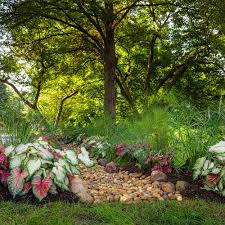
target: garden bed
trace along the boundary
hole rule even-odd
[[[176,181],[181,180],[187,181],[190,185],[190,187],[185,190],[186,191],[181,192],[182,196],[187,199],[203,199],[208,201],[212,201],[220,203],[225,203],[225,197],[221,196],[218,194],[211,191],[206,191],[208,190],[203,189],[203,180],[193,181],[191,173],[183,173],[177,174],[179,173],[174,173],[169,175],[168,174],[168,178],[171,182],[176,183]]]
[[[176,182],[181,180],[184,181],[188,182],[190,184],[189,188],[182,192],[181,193],[185,200],[186,199],[201,199],[209,201],[212,201],[220,203],[225,203],[225,197],[221,196],[218,194],[214,192],[203,189],[203,187],[204,185],[202,180],[193,181],[192,175],[189,171],[189,173],[182,173],[172,172],[174,173],[167,174],[168,178],[168,182],[169,181],[175,184],[176,184]],[[145,175],[149,177],[151,173],[152,172],[148,171],[141,170],[133,165],[129,165],[125,167],[122,169],[129,172],[130,173],[134,173],[141,172]]]
[[[59,192],[58,194],[54,195],[50,194],[45,198],[41,201],[40,201],[31,193],[29,193],[23,196],[19,196],[14,199],[12,195],[9,193],[8,188],[4,187],[5,186],[0,185],[0,201],[11,201],[15,202],[26,203],[34,205],[42,205],[51,202],[60,202],[77,203],[79,199],[77,196],[70,192]]]
[[[182,180],[186,181],[191,185],[185,191],[181,192],[182,195],[184,199],[203,199],[207,201],[211,201],[221,203],[225,203],[225,198],[211,191],[207,191],[203,189],[202,190],[203,184],[201,180],[197,181],[193,181],[190,173],[171,173],[173,174],[168,174],[168,180],[173,183],[176,184],[177,181]],[[51,202],[62,202],[77,203],[79,199],[77,196],[70,192],[60,192],[56,195],[49,195],[44,199],[40,202],[36,199],[32,193],[28,193],[27,195],[23,196],[19,196],[14,199],[13,198],[11,194],[9,193],[8,189],[1,185],[0,186],[0,201],[12,201],[31,204],[33,205],[37,205],[44,204]],[[129,171],[129,174],[142,172],[146,177],[150,176],[150,173],[148,172],[141,171],[135,167],[125,167],[123,170]]]

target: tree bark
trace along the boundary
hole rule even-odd
[[[129,89],[124,80],[122,82],[118,76],[116,76],[116,81],[120,89],[121,93],[126,100],[130,106],[132,110],[135,114],[138,114],[138,112],[135,106],[135,104]],[[117,66],[117,70],[120,75],[122,74],[119,68]]]
[[[173,80],[170,86],[176,83],[179,79],[188,69],[188,64],[184,63],[184,64],[178,66],[172,69],[168,74],[163,77],[158,86],[156,91],[158,92],[158,91],[169,79],[173,79]]]
[[[148,63],[147,74],[145,84],[145,94],[146,98],[149,96],[150,92],[150,86],[151,80],[153,76],[153,72],[154,56],[154,49],[157,38],[157,35],[153,35],[152,39],[149,45]]]
[[[104,69],[104,92],[105,90],[104,97],[104,108],[105,114],[111,118],[113,123],[115,123],[116,115],[116,87],[115,83],[116,73],[116,67],[117,63],[115,51],[114,32],[113,24],[114,20],[113,9],[113,3],[110,1],[106,1],[105,4],[106,15],[107,15],[104,21],[105,29],[104,51],[103,53]]]
[[[66,96],[62,98],[61,102],[60,103],[58,111],[54,125],[54,128],[57,128],[60,121],[63,109],[64,103],[65,101],[78,93],[77,89],[76,91],[75,91],[69,95]]]

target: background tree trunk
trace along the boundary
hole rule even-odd
[[[106,115],[109,115],[113,122],[115,122],[116,116],[116,86],[115,82],[116,74],[116,63],[117,65],[116,58],[115,49],[114,34],[113,21],[114,23],[113,7],[113,3],[109,1],[108,0],[105,4],[106,13],[107,17],[105,19],[105,32],[104,51],[103,55],[104,65],[104,91],[105,89],[104,98],[104,110]]]

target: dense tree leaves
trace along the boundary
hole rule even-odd
[[[117,105],[117,118],[119,119],[142,110],[147,106],[151,97],[159,93],[166,93],[172,89],[178,89],[177,93],[188,96],[200,107],[207,107],[208,100],[218,99],[224,92],[225,34],[224,19],[224,1],[203,0],[197,1],[184,0],[168,1],[143,1],[139,0],[113,1],[100,0],[90,1],[68,1],[42,0],[34,1],[24,0],[22,1],[7,1],[2,5],[1,24],[8,33],[8,38],[2,38],[10,50],[6,55],[9,63],[2,63],[5,78],[0,77],[2,81],[12,87],[29,107],[46,115],[58,124],[61,118],[69,124],[91,121],[93,117],[102,116],[103,110],[115,119]],[[23,86],[21,93],[19,87]]]

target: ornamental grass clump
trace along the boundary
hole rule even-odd
[[[196,162],[193,168],[193,178],[194,180],[200,177],[203,177],[204,181],[204,188],[207,190],[211,190],[218,193],[223,196],[225,196],[225,141],[222,141],[217,144],[209,148],[209,152],[208,156],[199,158]]]
[[[65,150],[54,149],[45,139],[41,138],[39,140],[33,143],[23,144],[16,146],[10,146],[6,148],[1,147],[0,158],[0,177],[1,181],[9,190],[13,197],[20,196],[26,194],[32,190],[33,193],[40,201],[48,195],[48,193],[57,194],[59,189],[66,191],[70,191],[69,184],[69,176],[80,175],[80,173],[77,167],[79,160],[87,166],[89,167],[94,165],[94,162],[89,159],[89,155],[85,148],[82,148],[80,154],[76,155],[75,151],[63,149]]]

